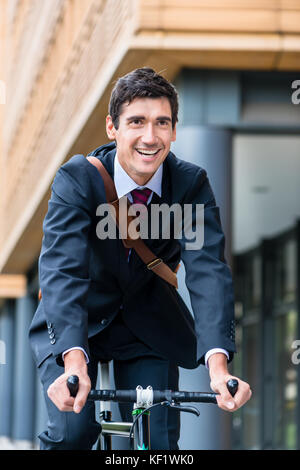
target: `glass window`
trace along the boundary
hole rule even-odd
[[[296,310],[290,310],[286,315],[278,316],[275,320],[275,344],[274,367],[274,395],[273,400],[274,404],[273,441],[273,447],[277,449],[296,449],[297,441],[297,365],[293,364],[291,357],[293,352],[292,344],[296,337],[297,333],[297,314]]]
[[[244,365],[243,379],[249,383],[253,392],[251,399],[242,409],[243,428],[243,442],[246,449],[258,449],[260,445],[260,415],[259,411],[260,399],[260,385],[259,381],[260,363],[260,356],[259,339],[260,335],[259,326],[257,322],[256,324],[248,325],[244,327],[243,335]]]
[[[254,392],[250,401],[238,411],[234,413],[233,420],[233,442],[234,448],[247,449],[256,449],[260,448],[260,415],[259,411],[260,403],[260,384],[259,380],[261,368],[260,335],[260,329],[259,324],[261,313],[262,291],[262,280],[261,251],[258,249],[237,258],[235,315],[237,324],[236,329],[236,345],[238,353],[234,360],[234,374],[251,384],[251,387]]]
[[[235,134],[233,141],[233,250],[235,254],[235,285],[237,302],[236,310],[239,314],[239,326],[242,338],[242,357],[238,364],[238,370],[242,378],[250,383],[253,391],[252,399],[234,417],[233,422],[239,448],[252,448],[295,449],[297,445],[297,425],[298,380],[299,366],[292,363],[293,343],[297,337],[298,320],[297,299],[297,268],[298,250],[294,227],[300,216],[300,187],[299,183],[300,165],[300,135]]]
[[[282,232],[295,226],[295,222],[300,216],[300,187],[299,183],[300,165],[300,137],[285,135],[246,135],[236,134],[233,139],[233,249],[235,254],[242,254],[260,245],[263,239],[276,237]]]
[[[296,240],[291,239],[286,242],[277,248],[276,265],[276,286],[275,293],[277,302],[287,302],[287,303],[295,301],[296,291],[296,258],[297,260]]]

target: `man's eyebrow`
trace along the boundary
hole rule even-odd
[[[131,116],[126,119],[127,122],[137,120],[145,120],[145,116],[141,115],[133,115],[135,116]],[[168,116],[159,116],[155,119],[158,121],[164,120],[167,121],[172,122],[172,119]]]
[[[126,119],[127,122],[135,120],[141,120],[145,119],[145,117],[141,115],[133,115],[135,116],[131,116]]]
[[[155,119],[159,121],[163,120],[167,121],[172,122],[172,119],[168,116],[160,116]]]

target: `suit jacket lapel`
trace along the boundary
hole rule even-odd
[[[163,168],[162,187],[162,191],[161,198],[159,198],[159,203],[162,204],[162,203],[171,204],[172,198],[172,191],[170,175],[169,166],[170,153],[165,160],[163,164]]]
[[[116,154],[116,149],[114,148],[103,156],[101,156],[100,160],[112,178],[113,180],[114,178],[114,162]]]

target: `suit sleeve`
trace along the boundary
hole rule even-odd
[[[186,196],[184,204],[192,204],[192,217],[191,226],[194,233],[196,229],[196,224],[200,222],[196,215],[196,205],[204,204],[204,217],[203,238],[200,249],[188,249],[191,240],[186,238],[184,230],[181,240],[182,258],[186,272],[186,283],[189,293],[195,321],[195,331],[197,339],[197,360],[204,365],[204,356],[210,349],[219,348],[225,349],[229,354],[229,361],[231,361],[236,350],[234,339],[234,297],[231,271],[224,257],[224,251],[225,239],[220,220],[219,209],[216,205],[215,199],[206,174],[203,169],[198,169],[190,189]]]
[[[62,352],[73,347],[82,347],[89,355],[88,340],[88,316],[86,304],[87,296],[90,283],[88,266],[89,260],[89,235],[91,227],[90,197],[88,176],[85,169],[76,156],[58,170],[52,186],[52,192],[43,226],[44,233],[39,261],[39,278],[42,295],[42,300],[47,321],[54,330],[55,341],[52,341],[53,355],[57,357],[58,364],[63,365],[61,357]]]

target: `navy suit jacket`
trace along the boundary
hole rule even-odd
[[[57,362],[62,365],[61,352],[78,345],[89,353],[88,339],[106,328],[122,308],[123,319],[128,328],[141,340],[163,356],[186,368],[195,368],[200,363],[204,363],[204,355],[210,349],[217,347],[227,349],[231,360],[235,351],[233,291],[231,272],[224,258],[224,236],[221,226],[219,212],[205,170],[191,163],[178,159],[170,152],[163,164],[162,197],[153,196],[151,203],[184,204],[204,204],[204,246],[198,250],[185,250],[186,239],[144,239],[151,250],[174,270],[181,259],[184,263],[186,274],[186,284],[190,295],[193,312],[192,316],[176,289],[148,269],[133,249],[129,263],[126,258],[124,247],[120,239],[98,239],[95,228],[100,219],[96,214],[97,205],[106,202],[103,181],[97,169],[82,155],[75,155],[57,171],[52,186],[52,192],[43,226],[44,233],[39,261],[39,277],[42,296],[30,327],[29,336],[34,356],[38,366],[52,354],[57,358]],[[114,172],[115,144],[111,143],[89,153],[100,159],[112,177]],[[193,224],[195,224],[195,214],[193,210]]]

